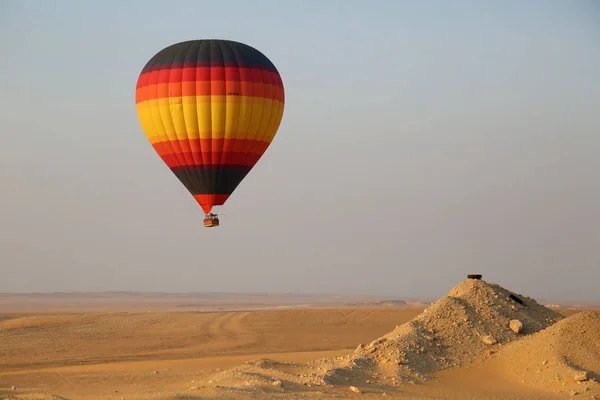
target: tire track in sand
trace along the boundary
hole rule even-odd
[[[212,350],[221,349],[230,354],[238,353],[244,348],[250,347],[257,341],[257,337],[244,325],[243,321],[251,312],[226,312],[228,313],[219,314],[213,319],[209,323],[207,327],[208,343]]]

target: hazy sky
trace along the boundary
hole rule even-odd
[[[600,300],[600,8],[598,1],[513,0],[509,1],[222,1],[0,1],[0,291],[82,291],[97,290],[326,292],[407,296],[442,296],[469,273],[482,273],[484,278],[526,295],[562,300]],[[173,42],[203,38],[233,39],[256,47],[271,59],[282,75],[287,96],[283,121],[272,146],[227,202],[219,229],[204,229],[201,208],[155,153],[142,132],[135,109],[135,85],[140,70],[151,56]]]

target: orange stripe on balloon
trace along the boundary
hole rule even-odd
[[[148,100],[155,100],[161,98],[193,96],[246,96],[259,97],[284,102],[284,90],[279,86],[271,84],[242,81],[199,81],[195,82],[175,82],[149,85],[136,89],[136,104]]]

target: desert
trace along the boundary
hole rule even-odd
[[[323,398],[464,399],[600,399],[600,310],[594,309],[546,307],[535,300],[481,279],[465,279],[449,290],[448,295],[428,304],[380,299],[336,298],[299,299],[289,296],[264,298],[258,295],[245,303],[243,297],[204,298],[192,305],[190,299],[164,300],[169,295],[155,296],[154,301],[123,301],[110,303],[111,293],[68,308],[62,293],[47,309],[29,298],[28,302],[5,295],[0,307],[0,396],[4,399],[133,399],[319,399]]]
[[[600,400],[600,1],[273,1],[54,1],[0,0],[0,313],[0,400],[327,400],[331,399],[468,400]]]

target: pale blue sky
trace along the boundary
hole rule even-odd
[[[99,290],[327,292],[398,296],[442,296],[468,273],[483,273],[485,278],[527,295],[566,300],[600,300],[600,7],[597,1],[512,0],[504,1],[199,1],[0,1],[0,166],[0,291],[76,291]],[[202,210],[149,146],[137,119],[134,101],[136,79],[145,62],[160,49],[175,42],[201,38],[223,38],[245,42],[266,54],[281,72],[286,91],[286,108],[281,126],[272,146],[227,202],[219,229],[202,228]]]

